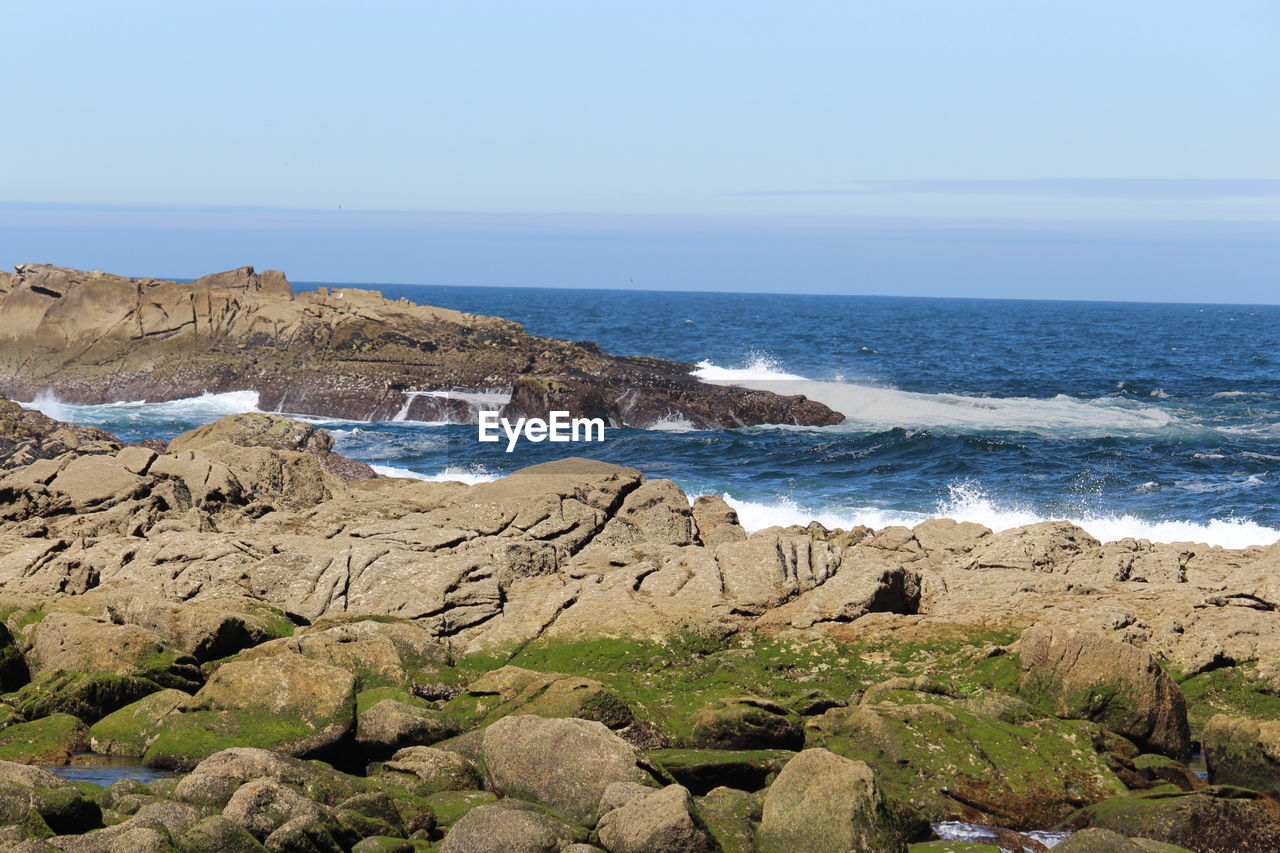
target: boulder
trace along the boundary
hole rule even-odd
[[[357,715],[355,740],[367,756],[376,759],[385,758],[406,747],[430,745],[460,733],[458,725],[452,718],[438,710],[421,707],[392,699],[383,699]]]
[[[1219,714],[1210,717],[1203,726],[1201,740],[1210,780],[1215,783],[1239,786],[1265,793],[1280,795],[1280,721],[1231,717]]]
[[[503,795],[537,802],[574,821],[589,826],[594,825],[601,797],[608,786],[615,782],[652,783],[652,777],[640,765],[640,757],[635,748],[597,722],[571,718],[549,719],[526,715],[504,717],[484,730],[482,751],[494,790]]]
[[[56,713],[30,722],[12,724],[0,730],[0,760],[36,764],[66,764],[70,757],[87,749],[86,728],[81,720],[68,714]]]
[[[442,791],[479,789],[482,785],[482,779],[479,772],[470,760],[456,752],[424,746],[414,746],[399,750],[386,762],[377,767],[374,774],[388,776],[398,779],[412,779],[412,788],[415,792],[426,795]]]
[[[593,545],[612,546],[646,543],[656,543],[676,545],[689,545],[695,541],[695,527],[687,496],[669,479],[657,479],[646,482],[626,496],[622,504],[593,541]]]
[[[1023,632],[1020,644],[1022,674],[1019,691],[1025,699],[1057,716],[1090,719],[1155,751],[1184,761],[1191,756],[1191,746],[1185,699],[1180,689],[1148,652],[1095,633],[1064,626],[1035,625]]]
[[[762,797],[730,787],[717,787],[696,800],[697,813],[713,842],[714,848],[724,853],[756,853],[752,840],[755,829],[761,818]]]
[[[88,733],[89,743],[94,752],[105,755],[128,757],[142,757],[159,732],[161,721],[180,710],[191,697],[182,691],[170,689],[152,693],[103,717],[91,726]]]
[[[169,646],[202,662],[220,659],[276,638],[283,632],[291,632],[293,628],[283,614],[263,602],[232,598],[221,598],[216,603],[190,602],[178,603],[151,596],[130,593],[110,597],[106,604],[107,615],[116,624],[138,626],[162,638]]]
[[[573,828],[548,815],[517,801],[504,801],[493,805],[482,805],[471,809],[450,829],[440,847],[441,853],[557,853],[578,837]]]
[[[722,750],[700,749],[658,749],[646,753],[651,760],[696,795],[702,795],[717,787],[726,787],[749,791],[757,791],[766,787],[771,778],[794,756],[794,752],[786,750]]]
[[[200,807],[221,810],[242,784],[255,779],[270,779],[292,788],[311,800],[328,805],[335,805],[360,792],[363,787],[360,779],[339,772],[321,763],[284,756],[264,749],[239,747],[223,750],[204,759],[192,771],[177,782],[173,792],[173,799]]]
[[[160,689],[159,685],[147,678],[54,670],[47,670],[14,694],[11,700],[18,711],[28,718],[35,718],[53,714],[70,714],[91,723]]]
[[[715,700],[699,709],[692,717],[692,729],[689,740],[692,747],[721,750],[799,749],[804,743],[804,729],[799,715],[771,701],[753,696],[742,696]]]
[[[711,849],[707,833],[697,825],[692,815],[693,805],[689,790],[680,785],[671,785],[661,789],[637,794],[618,807],[603,814],[598,823],[598,832],[601,843],[612,853],[648,853],[653,850],[668,853],[705,853]]]
[[[355,713],[355,677],[345,670],[296,655],[284,655],[258,660],[232,660],[219,668],[197,694],[176,713],[161,719],[158,733],[143,758],[147,766],[189,770],[207,756],[233,746],[261,747],[296,756],[309,756],[322,753],[338,744],[353,728]]]
[[[323,821],[328,817],[318,804],[283,784],[270,779],[256,779],[241,785],[231,797],[222,811],[222,816],[233,823],[244,828],[258,839],[265,839],[281,826],[293,820],[301,818],[307,821]]]
[[[344,669],[356,676],[358,689],[363,690],[382,685],[412,686],[415,681],[435,678],[450,665],[449,653],[428,631],[409,621],[389,618],[324,619],[313,625],[298,629],[293,635],[263,643],[241,653],[237,658],[243,661],[264,659],[284,655],[296,655]]]
[[[46,770],[0,759],[0,826],[28,821],[30,811],[34,811],[47,829],[59,834],[82,833],[101,825],[101,811],[97,803],[68,781]]]
[[[341,456],[333,452],[333,437],[326,431],[308,423],[272,414],[255,412],[231,415],[181,434],[169,442],[169,450],[203,450],[222,442],[243,447],[262,447],[282,451],[307,453],[315,456],[324,469],[346,481],[355,481],[377,477],[376,472],[367,464]]]
[[[27,661],[33,676],[52,670],[144,678],[166,687],[193,690],[199,686],[202,677],[196,661],[168,646],[160,636],[135,625],[120,625],[73,613],[52,613],[28,630]]]
[[[213,815],[198,822],[177,838],[177,846],[182,853],[262,853],[266,850],[257,839],[245,829],[220,815]]]
[[[880,793],[874,772],[863,762],[849,760],[823,749],[805,749],[788,762],[765,796],[761,823],[755,837],[756,849],[762,853],[790,853],[801,850],[811,853],[846,853],[852,849],[868,853],[904,853],[906,834],[891,816]]]

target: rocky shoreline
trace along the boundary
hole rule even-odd
[[[474,486],[386,478],[336,454],[322,429],[269,414],[231,416],[163,443],[138,446],[0,401],[0,849],[36,851],[392,851],[497,852],[1037,851],[1048,848],[1023,832],[1056,827],[1073,832],[1055,851],[1273,851],[1280,832],[1280,545],[1231,551],[1192,543],[1099,542],[1078,527],[1054,521],[1002,532],[941,519],[886,529],[771,528],[747,534],[721,499],[690,499],[672,483],[607,463],[564,459]],[[86,751],[176,772],[175,776],[96,787],[32,766],[84,761]],[[949,820],[995,827],[987,841],[937,841],[934,827]],[[1207,759],[1208,780],[1187,765],[1197,751]]]
[[[609,355],[591,342],[573,342],[528,335],[519,323],[385,298],[373,290],[326,288],[295,294],[283,273],[246,267],[203,277],[187,284],[30,264],[0,276],[0,395],[28,401],[46,393],[73,404],[100,404],[126,400],[166,401],[228,391],[256,391],[261,410],[358,420],[477,421],[476,394],[495,399],[506,417],[546,417],[551,410],[569,411],[574,417],[602,418],[611,426],[649,427],[677,419],[701,429],[765,424],[830,425],[844,420],[841,414],[805,397],[710,385],[692,378],[693,365],[650,357]]]

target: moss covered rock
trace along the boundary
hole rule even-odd
[[[1022,673],[1020,692],[1023,698],[1057,716],[1092,720],[1155,751],[1184,761],[1192,755],[1186,701],[1180,688],[1148,652],[1101,635],[1071,627],[1034,625],[1023,633],[1020,645]]]
[[[161,722],[169,716],[178,712],[191,697],[183,691],[168,689],[153,693],[104,717],[91,726],[88,733],[90,746],[94,752],[106,755],[133,757],[142,757],[159,732]]]
[[[71,715],[58,713],[30,722],[15,724],[0,731],[0,760],[34,764],[62,764],[67,762],[71,756],[87,749],[87,731],[82,721]]]
[[[812,853],[846,853],[852,849],[869,853],[903,853],[912,831],[895,817],[882,798],[874,772],[865,762],[849,760],[824,749],[806,749],[794,757],[783,769],[765,796],[761,823],[755,837],[756,849],[762,853],[791,853],[802,850]]]
[[[483,726],[506,716],[516,714],[533,714],[545,717],[564,718],[571,717],[598,721],[613,729],[623,728],[633,723],[634,715],[629,706],[599,682],[589,678],[541,672],[508,665],[490,671],[468,685],[465,691],[449,701],[444,709],[469,726]]]
[[[460,728],[457,722],[445,713],[419,704],[384,698],[367,709],[356,713],[356,742],[368,757],[375,759],[386,758],[404,747],[429,745],[459,734]]]
[[[1226,786],[1213,786],[1197,792],[1161,791],[1112,799],[1090,806],[1071,816],[1066,825],[1075,828],[1098,827],[1131,837],[1142,838],[1185,847],[1204,853],[1262,853],[1275,850],[1275,839],[1280,838],[1280,801],[1248,790]]]
[[[53,670],[46,670],[10,697],[13,706],[27,718],[34,718],[56,713],[71,714],[91,723],[162,688],[152,680],[135,676]]]
[[[175,714],[163,718],[153,742],[143,757],[148,766],[189,770],[206,757],[224,749],[242,746],[264,748],[294,756],[309,756],[323,753],[344,738],[353,727],[355,714],[355,678],[349,671],[296,655],[285,655],[257,660],[234,660],[220,667],[205,686]]]
[[[720,750],[665,749],[647,752],[649,759],[666,771],[679,783],[686,786],[697,796],[719,787],[735,788],[745,791],[756,791],[764,788],[772,776],[776,775],[795,753],[787,750]]]
[[[1266,793],[1280,794],[1280,721],[1266,721],[1217,715],[1207,719],[1202,732],[1203,751],[1211,780],[1216,783],[1235,785]]]
[[[835,709],[808,721],[807,745],[824,747],[847,758],[864,761],[876,771],[878,783],[889,801],[930,821],[958,820],[1016,827],[1040,828],[1054,825],[1072,812],[1080,802],[1095,802],[1128,792],[1096,744],[1106,742],[1096,725],[1083,721],[1046,719],[1018,725],[973,713],[957,701],[931,695],[931,701],[914,704],[884,704]]]
[[[34,829],[41,824],[47,826],[52,833],[61,834],[81,833],[101,825],[101,812],[97,803],[71,783],[46,770],[21,764],[0,760],[0,825],[32,823]],[[33,813],[38,820],[38,824],[31,818]]]
[[[718,787],[695,800],[697,814],[717,849],[725,853],[754,853],[753,839],[755,824],[760,821],[762,801],[760,797],[738,789],[727,787]]]
[[[715,700],[699,709],[693,717],[693,726],[689,741],[691,746],[710,749],[744,750],[771,749],[796,750],[804,745],[804,731],[800,715],[776,703],[753,696],[742,696]]]

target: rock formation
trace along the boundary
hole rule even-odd
[[[1274,728],[1280,717],[1280,546],[1230,551],[1191,543],[1100,542],[1065,522],[1000,531],[942,520],[882,529],[773,528],[747,533],[722,500],[691,500],[673,484],[625,467],[576,458],[535,466],[479,486],[386,478],[335,454],[325,432],[275,415],[232,416],[155,447],[131,446],[8,406],[0,411],[0,848],[26,850],[312,850],[585,851],[942,850],[929,827],[943,820],[981,823],[1004,849],[1040,849],[1019,831],[1066,825],[1083,851],[1128,835],[1137,850],[1266,851],[1280,832]],[[147,784],[125,779],[107,788],[76,786],[25,764],[72,762],[85,749],[183,773]],[[1213,779],[1203,780],[1181,762],[1194,742],[1203,741]]]
[[[530,336],[519,323],[387,299],[372,290],[329,288],[295,294],[281,272],[256,273],[249,267],[207,276],[187,284],[38,265],[19,265],[14,274],[0,272],[0,395],[27,400],[45,392],[71,403],[98,404],[122,400],[164,401],[226,391],[256,391],[260,409],[362,420],[449,420],[474,423],[476,413],[465,393],[498,391],[508,416],[545,416],[549,410],[567,410],[577,417],[598,417],[615,426],[647,427],[674,416],[704,428],[775,423],[821,425],[841,422],[842,415],[803,397],[707,385],[689,376],[693,365],[646,357],[609,356],[593,344]]]

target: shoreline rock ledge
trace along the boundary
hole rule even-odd
[[[489,392],[508,417],[543,416],[550,410],[568,410],[576,417],[601,417],[611,426],[648,427],[675,417],[702,429],[776,423],[816,426],[839,423],[844,416],[809,398],[705,384],[689,375],[694,365],[644,356],[614,356],[591,344],[529,335],[518,322],[388,299],[373,290],[329,287],[295,294],[283,273],[244,267],[184,283],[148,278],[139,279],[26,263],[0,276],[0,395],[27,400],[45,392],[69,403],[94,405],[124,400],[165,401],[219,392],[255,391],[262,410],[363,420],[446,420],[474,423],[478,415],[469,395]]]

